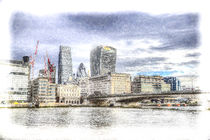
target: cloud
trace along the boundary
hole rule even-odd
[[[178,32],[176,33],[166,34],[165,37],[166,38],[163,42],[163,44],[157,47],[150,47],[151,50],[156,51],[165,51],[179,49],[194,49],[198,47],[199,45],[199,36],[197,32],[195,31],[187,31],[183,32]]]
[[[192,57],[193,58],[194,57],[198,57],[202,54],[197,52],[195,53],[190,53],[185,55],[185,57]]]
[[[191,78],[189,79],[199,78],[199,75],[193,74],[194,75],[189,74],[187,75],[181,75],[176,77],[183,78]]]
[[[189,67],[194,66],[196,66],[200,64],[201,63],[197,60],[190,60],[192,61],[184,62],[183,62],[177,65],[183,66],[181,65],[187,66],[191,66]]]
[[[117,61],[118,65],[125,67],[130,67],[141,66],[152,65],[156,65],[161,63],[167,60],[167,58],[163,57],[149,57],[145,58],[130,58],[120,59]]]
[[[22,32],[27,28],[33,28],[32,32],[37,29],[44,29],[49,31],[53,28],[54,33],[59,33],[59,29],[64,29],[72,32],[74,29],[76,36],[78,31],[82,37],[86,32],[90,37],[95,35],[104,37],[112,40],[121,39],[151,38],[161,38],[161,40],[170,40],[171,37],[176,36],[177,39],[181,31],[182,33],[184,30],[185,36],[187,32],[191,32],[192,39],[197,37],[193,34],[197,34],[198,24],[198,14],[167,15],[155,16],[144,13],[138,12],[120,12],[116,13],[89,13],[67,14],[63,14],[52,16],[44,17],[38,17],[22,13],[18,13],[13,16],[13,31],[17,36],[17,33]],[[88,36],[84,37],[88,39]]]

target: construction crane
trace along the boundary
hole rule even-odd
[[[44,75],[47,75],[47,69],[46,60],[46,56],[44,56],[44,65],[45,63]]]
[[[48,64],[49,78],[49,82],[52,83],[52,77],[51,79],[52,76],[51,75],[54,71],[53,66],[54,68],[54,64],[51,64],[50,60],[46,51],[46,55],[48,60]],[[46,68],[46,61],[45,64],[45,73],[47,71]]]
[[[38,39],[36,47],[34,55],[33,53],[31,57],[30,55],[30,59],[32,60],[30,60],[31,70],[32,75],[31,78],[33,81],[34,77],[34,69],[35,61],[38,50],[39,41]]]

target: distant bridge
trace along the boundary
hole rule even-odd
[[[209,93],[207,92],[189,91],[178,91],[174,92],[170,92],[154,93],[133,93],[121,94],[103,95],[91,95],[87,97],[87,101],[89,101],[89,103],[96,104],[113,103],[123,103],[136,102],[146,100],[163,100],[161,101],[167,100],[165,101],[172,99],[183,98],[192,100],[196,100],[200,98],[200,96],[206,95]]]

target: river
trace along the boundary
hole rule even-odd
[[[184,107],[157,109],[147,109],[125,108],[81,107],[72,107],[68,108],[23,108],[13,109],[1,108],[0,111],[1,118],[0,125],[0,139],[29,140],[52,140],[56,139],[61,140],[127,140],[188,140],[206,140],[210,139],[210,111],[204,110],[198,107]]]

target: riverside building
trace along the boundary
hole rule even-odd
[[[30,97],[29,90],[30,69],[29,62],[29,57],[24,55],[23,60],[7,60],[9,61],[4,60],[0,61],[1,76],[0,77],[2,81],[0,92],[0,104],[19,103],[24,103],[28,102]]]
[[[80,104],[80,90],[81,90],[79,86],[74,84],[69,84],[63,85],[59,84],[58,86],[57,84],[57,93],[56,102],[66,104],[70,104],[68,105],[75,104]]]
[[[156,93],[166,91],[170,91],[170,85],[165,83],[162,76],[146,76],[141,75],[134,77],[134,78],[131,85],[132,89],[132,92],[135,93]]]
[[[130,74],[120,73],[109,73],[109,74],[98,76],[92,77],[89,79],[90,85],[90,93],[93,94],[118,94],[127,93],[131,93],[131,78]]]
[[[54,83],[50,83],[48,78],[46,77],[40,77],[36,78],[36,79],[32,81],[32,103],[36,104],[34,105],[49,104],[54,104],[56,101],[56,84]]]
[[[108,46],[98,46],[92,50],[90,54],[90,62],[91,76],[95,76],[107,74],[110,72],[113,73],[115,72],[116,62],[116,54],[117,52],[115,48]]]

